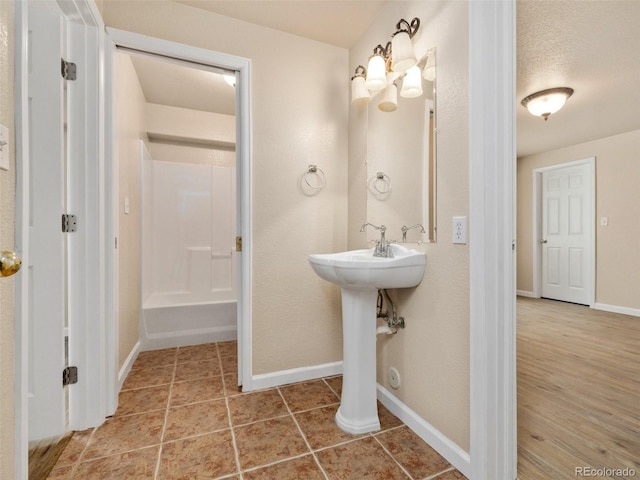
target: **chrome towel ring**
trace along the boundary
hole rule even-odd
[[[307,186],[315,190],[321,190],[325,185],[325,175],[322,169],[321,169],[315,165],[310,164],[307,169],[303,175],[303,179]]]
[[[392,186],[391,180],[389,176],[383,172],[377,172],[376,175],[371,177],[369,181],[369,187],[372,194],[382,196],[387,195],[391,192]]]

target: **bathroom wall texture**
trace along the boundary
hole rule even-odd
[[[350,73],[354,71],[357,65],[366,63],[375,45],[388,42],[398,20],[419,17],[422,23],[414,42],[417,52],[423,53],[432,47],[437,47],[437,207],[438,231],[437,243],[415,246],[424,250],[427,256],[425,277],[418,288],[392,292],[400,315],[406,318],[407,327],[396,335],[378,338],[378,381],[424,419],[467,452],[469,448],[469,253],[467,245],[452,245],[451,217],[468,215],[469,190],[468,113],[468,38],[466,34],[468,22],[468,2],[387,2],[372,26],[349,52]],[[380,132],[367,131],[367,108],[377,108],[375,99],[366,107],[350,107],[349,168],[349,247],[365,248],[365,237],[358,230],[367,217],[366,179],[367,135],[375,135]],[[403,382],[398,390],[391,389],[387,381],[388,367],[397,367]],[[401,113],[401,109],[389,114],[398,117],[398,128],[413,128],[402,123]]]
[[[14,12],[15,6],[13,1],[0,1],[0,124],[9,128],[9,160],[10,166],[8,171],[0,170],[0,250],[14,250],[15,198],[16,167],[15,158],[14,87]],[[1,421],[0,432],[0,480],[14,479],[15,432],[14,375],[15,336],[14,319],[14,289],[17,276],[0,278],[0,386],[0,417]]]
[[[252,77],[252,229],[252,374],[261,374],[337,361],[342,359],[341,315],[339,290],[316,276],[308,264],[308,253],[341,251],[347,247],[347,196],[348,54],[347,50],[273,30],[169,1],[106,1],[103,5],[104,19],[107,26],[251,59]],[[317,196],[305,196],[300,190],[300,177],[309,164],[316,164],[325,171],[327,181],[325,187]]]
[[[129,55],[118,53],[116,57],[116,109],[115,114],[116,122],[116,145],[114,149],[117,157],[119,192],[118,273],[119,277],[118,304],[118,351],[119,365],[121,368],[138,341],[139,333],[140,299],[140,237],[139,164],[138,139],[148,142],[145,126],[145,113],[146,101]],[[125,213],[125,195],[129,201],[129,214]]]
[[[640,310],[638,290],[640,283],[640,196],[638,188],[640,184],[640,129],[621,134],[547,152],[519,158],[517,164],[517,235],[518,241],[517,264],[517,290],[533,292],[533,275],[532,258],[533,252],[532,225],[532,173],[534,169],[591,157],[596,159],[596,303]],[[600,223],[601,217],[608,217],[608,225],[603,227]]]

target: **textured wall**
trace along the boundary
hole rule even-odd
[[[396,335],[378,339],[378,381],[418,414],[465,450],[469,449],[469,253],[466,245],[452,245],[451,220],[453,216],[468,215],[469,166],[468,161],[468,6],[466,2],[388,2],[373,25],[350,51],[350,71],[367,60],[374,46],[389,40],[398,19],[420,17],[422,26],[414,39],[417,52],[423,53],[430,47],[437,47],[437,196],[438,242],[421,246],[427,255],[426,276],[417,288],[393,292],[399,313],[406,318],[407,328]],[[349,222],[349,244],[352,248],[365,246],[365,240],[358,227],[367,216],[366,189],[366,157],[367,153],[366,108],[350,107]],[[387,369],[392,366],[399,370],[403,382],[399,390],[391,390],[387,383]],[[377,108],[374,100],[367,108]],[[381,133],[369,131],[372,136]]]
[[[533,276],[532,257],[533,253],[532,224],[532,173],[534,169],[596,156],[596,302],[609,305],[640,309],[640,298],[637,293],[640,282],[640,196],[638,189],[640,182],[640,129],[630,132],[543,153],[519,158],[517,166],[517,235],[518,241],[517,264],[517,290],[533,292]],[[608,217],[608,226],[600,226],[600,217]]]
[[[14,250],[15,188],[15,141],[14,106],[14,1],[0,1],[0,124],[9,127],[10,153],[10,171],[0,170],[0,250]],[[14,435],[15,431],[14,396],[14,342],[15,338],[14,319],[14,289],[16,276],[7,278],[0,278],[0,386],[0,422],[0,479],[5,480],[14,479]]]
[[[252,305],[253,327],[253,374],[259,374],[341,360],[342,351],[339,290],[315,276],[306,259],[310,253],[338,251],[346,248],[347,174],[348,52],[344,49],[305,39],[173,2],[160,1],[128,2],[104,2],[104,19],[108,26],[247,58],[252,60],[252,204],[253,290]],[[317,196],[307,197],[299,190],[300,176],[310,163],[317,164],[326,173],[327,185]]]
[[[119,285],[118,323],[119,345],[118,357],[120,368],[138,340],[140,307],[140,238],[139,165],[138,140],[147,140],[145,130],[145,112],[146,102],[129,55],[118,53],[116,64],[116,145],[114,150],[117,156],[119,191],[119,214],[118,251]],[[129,214],[124,213],[124,196],[129,198]]]

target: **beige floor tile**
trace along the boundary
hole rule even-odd
[[[101,458],[96,460],[80,463],[75,470],[73,477],[74,480],[135,480],[153,479],[155,474],[159,451],[159,446]]]
[[[331,446],[360,437],[359,435],[352,435],[341,430],[335,423],[335,415],[339,405],[330,406],[306,411],[301,413],[295,414],[295,416],[312,449],[317,449]]]
[[[163,444],[162,448],[161,461],[158,480],[180,479],[189,480],[208,480],[229,474],[237,473],[237,469],[230,430],[226,430],[198,437],[193,437]]]
[[[148,368],[173,365],[175,364],[177,348],[169,348],[166,349],[146,351],[140,352],[131,369]]]
[[[223,398],[225,395],[223,383],[221,377],[217,377],[206,378],[183,382],[177,382],[173,384],[171,391],[170,405],[175,406]]]
[[[342,381],[343,377],[341,376],[335,376],[337,377],[333,377],[325,378],[324,380],[336,394],[340,397],[342,393]]]
[[[159,444],[165,415],[165,411],[154,412],[107,419],[105,423],[96,429],[87,446],[82,458],[84,460],[121,453]]]
[[[400,420],[378,401],[377,403],[378,413],[379,418],[381,426],[381,430],[386,430],[397,427],[404,424]]]
[[[118,408],[115,415],[120,416],[138,413],[142,413],[166,409],[168,401],[170,384],[166,385],[123,391],[119,395],[119,401]]]
[[[233,396],[228,399],[230,413],[233,425],[237,426],[257,421],[281,416],[288,415],[288,410],[279,392],[275,389],[262,391]]]
[[[224,342],[217,343],[218,350],[220,357],[232,356],[237,357],[237,341],[230,341]]]
[[[201,378],[221,377],[221,372],[218,358],[212,360],[183,363],[178,363],[176,366],[175,381],[178,382],[198,379]]]
[[[147,368],[133,370],[129,373],[123,385],[122,390],[127,390],[168,384],[172,382],[175,366],[165,366],[161,367]]]
[[[292,412],[296,412],[319,407],[326,406],[332,404],[339,403],[340,399],[322,380],[316,380],[312,381],[299,383],[282,387],[279,388]]]
[[[325,478],[312,455],[308,455],[297,458],[272,465],[248,472],[243,473],[244,480],[273,480],[278,479],[285,480],[324,480]]]
[[[378,434],[376,437],[400,464],[415,478],[424,478],[444,471],[451,467],[449,463],[417,435],[407,427],[405,426]]]
[[[212,361],[218,359],[216,345],[212,343],[211,344],[207,344],[183,347],[178,348],[177,359],[178,363],[192,362],[197,361]]]
[[[221,365],[224,374],[230,374],[237,373],[238,368],[238,364],[237,357],[233,356],[224,356],[220,358]]]
[[[79,460],[95,428],[91,428],[83,431],[76,431],[60,456],[56,464],[56,468],[65,465],[73,464]]]
[[[237,372],[232,372],[234,373],[226,374],[223,376],[225,388],[226,395],[234,395],[242,392],[241,388],[238,384],[238,379]]]
[[[288,416],[251,424],[234,428],[241,468],[246,469],[261,466],[308,452],[306,445],[292,418]]]
[[[47,480],[72,480],[73,476],[72,477],[73,469],[74,465],[66,465],[62,466],[57,466],[51,471],[47,477]]]
[[[457,470],[452,470],[436,477],[435,476],[433,480],[467,480],[467,477]]]
[[[376,441],[371,436],[356,441],[321,451],[316,453],[320,463],[331,480],[406,480],[410,479]]]
[[[199,435],[229,428],[229,424],[226,404],[224,399],[211,401],[170,408],[167,419],[163,441],[169,441],[196,435]]]

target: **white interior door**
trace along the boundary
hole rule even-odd
[[[593,231],[592,184],[592,169],[590,164],[583,163],[578,165],[560,167],[544,171],[542,175],[542,237],[540,241],[542,245],[542,297],[587,305],[590,303],[591,267],[593,251],[591,247]]]
[[[28,408],[29,440],[33,441],[60,436],[65,430],[65,398],[62,383],[62,372],[65,364],[64,335],[66,310],[65,297],[65,241],[61,226],[61,216],[64,211],[65,186],[64,139],[64,86],[61,74],[61,60],[64,41],[64,22],[54,2],[30,2],[29,15],[29,110],[30,126],[29,132],[30,164],[29,260],[28,271],[29,279]]]

